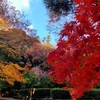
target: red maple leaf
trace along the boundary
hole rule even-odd
[[[76,21],[68,23],[65,24],[64,28],[61,32],[60,34],[60,38],[57,45],[57,49],[49,54],[48,57],[48,61],[51,66],[53,66],[53,68],[51,71],[52,74],[50,76],[55,82],[60,83],[66,82],[66,88],[72,88],[70,93],[72,97],[73,100],[82,96],[83,96],[84,92],[91,90],[94,86],[94,85],[99,83],[100,77],[100,1],[98,0],[74,0],[77,5],[76,9],[77,13],[76,12],[75,17]]]

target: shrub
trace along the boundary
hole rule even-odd
[[[24,97],[29,96],[29,89],[20,89],[22,90],[13,91],[16,93],[16,97],[15,94],[13,97],[17,99],[22,99]]]
[[[55,88],[51,90],[51,97],[54,99],[67,99],[71,98],[70,93],[69,95],[69,90],[64,90],[57,88]]]
[[[50,97],[50,90],[52,89],[48,88],[40,88],[36,89],[36,90],[34,94],[33,93],[33,98],[43,98]]]
[[[100,98],[100,90],[98,89],[94,89],[90,91],[85,93],[83,97],[81,98],[90,98],[88,99]]]
[[[50,88],[36,88],[36,90],[34,94],[32,96],[33,99],[39,99],[40,100],[42,98],[48,98],[48,100],[51,99],[49,100],[56,99],[71,99],[71,97],[69,93],[69,90],[63,90],[60,88],[52,88],[54,89]],[[98,89],[94,89],[90,91],[85,93],[84,96],[79,100],[93,99],[100,100],[100,90]],[[30,96],[29,89],[24,89],[16,91],[17,95],[15,96],[20,97],[22,98],[23,97]]]

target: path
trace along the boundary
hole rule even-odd
[[[4,97],[0,98],[0,100],[22,100],[20,99],[9,98],[2,98]]]

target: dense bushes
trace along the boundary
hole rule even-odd
[[[70,99],[71,97],[69,93],[69,90],[64,90],[57,88],[58,89],[53,88],[55,89],[51,89],[51,97],[55,99]],[[97,98],[95,99],[100,98],[100,90],[98,89],[94,89],[90,91],[85,93],[83,97],[80,99],[88,99],[86,98],[92,99]]]
[[[69,90],[63,90],[59,88],[36,88],[36,90],[34,94],[31,96],[36,99],[37,98],[46,98],[61,99],[71,99],[71,97],[69,93]],[[91,99],[100,98],[100,90],[98,89],[94,89],[90,91],[85,93],[83,97],[81,98],[84,99],[88,98]],[[29,93],[29,89],[24,89],[26,90],[21,90],[17,92],[19,94],[17,95],[22,95],[22,97],[25,96],[23,97],[31,95]]]
[[[69,95],[69,90],[64,90],[57,88],[53,88],[55,89],[51,89],[50,93],[52,98],[57,99],[62,99],[71,98],[70,93]]]
[[[90,91],[85,93],[83,97],[81,98],[90,98],[91,99],[96,98],[100,98],[100,89],[94,89]]]
[[[38,88],[40,89],[36,89],[35,93],[33,94],[33,98],[41,98],[50,97],[50,93],[51,89],[49,88]]]

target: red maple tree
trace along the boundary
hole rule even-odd
[[[91,90],[94,86],[94,85],[99,83],[100,81],[100,0],[74,0],[74,1],[76,4],[76,12],[77,12],[74,16],[75,21],[71,21],[70,23],[66,23],[64,26],[64,28],[60,33],[60,38],[57,44],[57,49],[52,52],[48,55],[48,63],[53,66],[52,70],[50,72],[50,76],[52,79],[54,81],[60,84],[64,82],[65,84],[66,82],[66,87],[64,88],[71,88],[70,93],[72,97],[73,100],[76,100],[76,98],[79,98],[83,96],[84,92]]]

